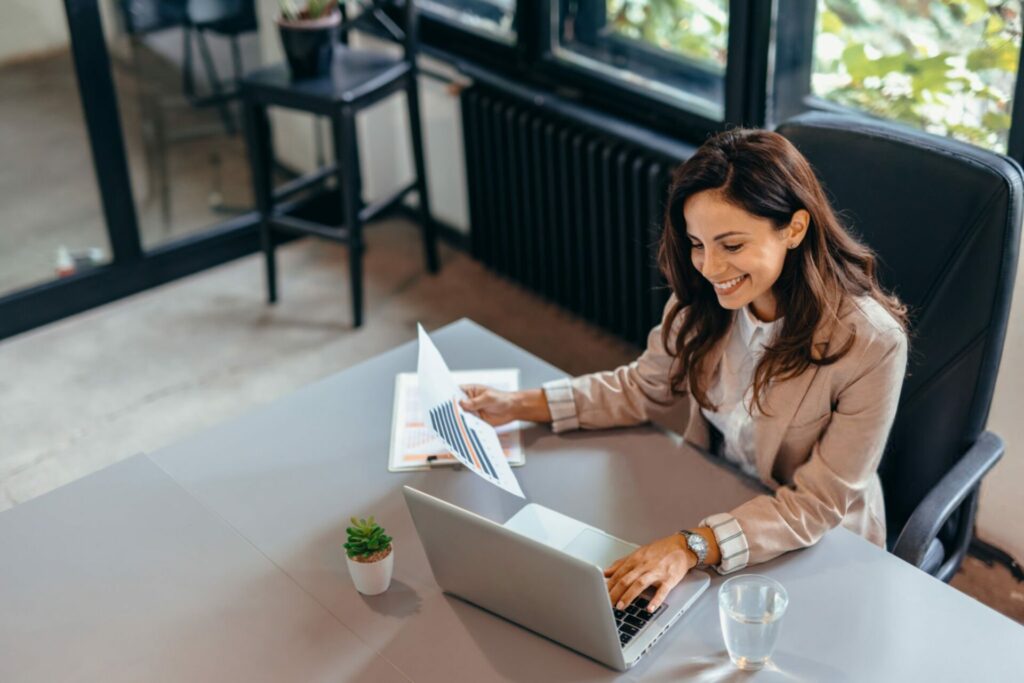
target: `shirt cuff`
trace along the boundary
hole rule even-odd
[[[701,521],[700,526],[711,528],[719,547],[721,560],[714,568],[721,574],[728,574],[745,568],[749,560],[749,546],[745,535],[736,519],[728,513],[719,513],[708,517]]]
[[[570,379],[565,378],[544,383],[542,386],[552,419],[552,431],[556,433],[579,429],[579,423]]]

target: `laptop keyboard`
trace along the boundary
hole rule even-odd
[[[625,646],[636,636],[666,608],[664,603],[653,613],[647,611],[648,599],[643,597],[638,597],[623,610],[613,609],[618,628],[621,646]]]

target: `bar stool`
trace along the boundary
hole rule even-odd
[[[317,237],[349,245],[353,324],[359,328],[363,319],[363,290],[362,286],[363,224],[397,207],[410,191],[418,194],[423,243],[428,271],[435,274],[439,268],[435,227],[430,212],[419,110],[416,58],[418,42],[415,2],[396,3],[401,28],[382,7],[392,3],[363,1],[360,15],[342,22],[342,34],[365,22],[376,22],[405,48],[401,57],[336,44],[330,75],[294,81],[284,63],[249,73],[240,84],[245,113],[247,141],[266,269],[268,304],[277,302],[277,287],[273,232],[280,232]],[[416,179],[384,198],[368,205],[363,202],[356,127],[356,113],[403,89],[407,98]],[[267,107],[275,106],[327,117],[331,122],[336,162],[274,190],[270,174],[274,164]],[[336,175],[341,199],[342,226],[331,226],[291,216],[276,208],[274,203],[323,182],[330,175]]]

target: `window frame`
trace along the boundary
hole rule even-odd
[[[504,46],[514,47],[519,38],[516,22],[519,12],[519,0],[517,0],[516,10],[513,14],[513,36],[507,36],[496,31],[490,31],[486,29],[475,28],[467,24],[460,23],[457,19],[450,19],[440,13],[433,12],[428,6],[421,3],[417,10],[421,20],[432,21],[483,39]],[[445,6],[444,0],[426,0],[437,5]],[[482,0],[462,0],[468,2],[486,5]]]
[[[900,129],[911,130],[943,139],[953,139],[931,133],[899,120],[878,116],[870,112],[836,103],[812,93],[811,84],[817,3],[804,0],[773,0],[779,15],[799,17],[799,22],[789,22],[781,26],[773,20],[776,31],[776,41],[779,47],[775,54],[776,61],[773,87],[776,110],[766,111],[766,123],[773,128],[782,122],[803,112],[814,111],[840,113],[882,122]],[[1006,151],[1001,153],[1020,163],[1024,163],[1024,106],[1018,106],[1024,95],[1024,41],[1018,54],[1018,69],[1015,83]],[[785,73],[783,80],[778,78],[779,73]],[[780,106],[783,114],[775,115]]]

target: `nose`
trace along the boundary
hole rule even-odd
[[[706,249],[702,255],[701,272],[706,278],[711,279],[720,272],[723,263],[718,260],[717,257],[712,256],[712,250]]]

